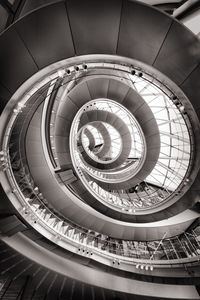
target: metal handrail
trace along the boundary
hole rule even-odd
[[[40,220],[50,227],[58,237],[64,237],[71,241],[74,241],[80,246],[90,247],[96,250],[102,250],[105,252],[125,258],[129,258],[147,260],[174,260],[174,253],[178,254],[179,259],[196,257],[198,260],[200,256],[200,245],[198,241],[198,237],[191,233],[186,237],[181,238],[182,248],[179,247],[176,241],[178,237],[168,238],[161,241],[142,242],[121,240],[113,239],[108,236],[89,230],[77,226],[70,221],[66,221],[54,213],[48,207],[45,203],[45,200],[37,187],[32,186],[34,183],[29,174],[25,174],[26,167],[22,167],[22,177],[17,179],[18,187],[15,186],[15,193],[17,196],[16,188],[20,189],[20,194],[23,194],[26,205],[22,211],[24,216],[32,220],[32,222],[36,222]],[[188,244],[188,238],[192,242]],[[148,250],[152,248],[152,252]],[[167,252],[167,257],[165,254]]]

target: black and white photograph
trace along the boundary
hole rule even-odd
[[[0,253],[0,300],[200,300],[200,0],[0,0]]]

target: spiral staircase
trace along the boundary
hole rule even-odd
[[[198,38],[178,21],[168,14],[156,8],[137,1],[123,0],[61,0],[36,3],[25,6],[15,22],[0,34],[0,97],[1,101],[0,138],[0,176],[1,180],[0,205],[0,299],[200,299],[200,122],[199,82],[200,68],[200,43]]]

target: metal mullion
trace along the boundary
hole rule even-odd
[[[190,141],[188,139],[184,139],[184,138],[177,135],[168,133],[169,132],[160,131],[160,134],[166,136],[171,137],[171,138],[179,140],[185,143],[190,144]]]
[[[175,254],[178,259],[180,258],[174,246],[172,241],[170,240],[172,239],[169,239],[170,243]]]
[[[189,242],[189,243],[197,256],[199,254],[196,252],[196,248],[194,246],[191,242],[187,235],[188,234],[184,232],[184,235]]]
[[[162,242],[161,247],[163,250],[163,251],[165,254],[168,260],[170,259],[166,250],[163,243]]]
[[[146,246],[148,250],[149,254],[149,260],[152,255],[152,252],[149,247],[147,240],[146,242]]]
[[[182,243],[178,236],[177,237],[176,236],[177,240],[181,247],[184,251],[184,253],[187,255],[185,256],[189,256],[187,254],[187,250],[183,244]]]
[[[200,241],[198,241],[197,236],[197,235],[193,229],[192,231],[193,233],[196,241],[200,249]]]

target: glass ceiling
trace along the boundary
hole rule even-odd
[[[153,113],[158,125],[161,139],[160,154],[157,164],[153,171],[146,179],[147,183],[152,183],[165,189],[173,192],[182,181],[187,170],[190,159],[191,149],[189,132],[185,121],[183,117],[184,107],[181,106],[177,107],[168,96],[154,85],[146,82],[140,78],[132,78],[132,83],[133,87],[142,97],[149,106]]]

